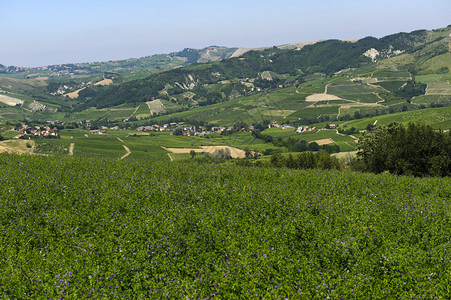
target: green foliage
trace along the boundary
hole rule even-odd
[[[302,152],[295,157],[293,157],[291,153],[287,157],[282,155],[280,152],[276,152],[271,155],[270,164],[273,167],[286,167],[292,169],[310,169],[317,168],[325,170],[335,169],[339,171],[342,167],[339,161],[336,157],[330,155],[327,151],[322,150],[316,154],[312,152]]]
[[[409,100],[415,96],[424,95],[428,84],[424,84],[409,80],[406,85],[401,88],[395,92],[395,95],[399,96],[405,99]]]
[[[381,115],[365,119],[343,122],[340,126],[354,127],[360,130],[364,130],[369,123],[374,124],[377,120],[377,125],[388,125],[394,122],[400,122],[406,125],[410,122],[428,125],[436,129],[442,129],[446,130],[451,129],[451,107],[447,107],[431,108],[414,110],[405,112],[385,115]]]
[[[183,135],[183,128],[179,127],[177,128],[173,131],[173,134],[177,136]]]
[[[418,176],[449,176],[451,173],[451,135],[438,131],[433,130],[432,127],[410,123],[407,127],[399,123],[393,123],[385,127],[378,127],[371,133],[364,135],[360,141],[358,146],[359,150],[358,155],[362,162],[366,170],[378,173],[386,171],[396,174],[404,174]]]
[[[233,158],[232,157],[229,148],[221,148],[216,150],[212,153],[212,157],[217,158],[224,159],[224,160]]]
[[[394,92],[398,91],[406,82],[404,81],[382,81],[384,82],[380,82],[374,83],[384,88],[389,91]]]
[[[447,271],[451,261],[448,251],[450,228],[449,220],[450,178],[423,178],[330,171],[240,167],[230,165],[198,163],[194,160],[172,163],[80,159],[65,157],[36,157],[0,155],[0,193],[2,197],[0,212],[0,290],[3,297],[12,299],[49,298],[78,299],[82,298],[113,299],[139,298],[148,299],[265,298],[312,299],[320,298],[367,299],[448,298],[451,275]]]

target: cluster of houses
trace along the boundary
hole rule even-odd
[[[179,122],[177,123],[172,123],[164,124],[161,126],[156,124],[147,126],[141,126],[136,129],[138,131],[169,131],[174,132],[177,130],[181,131],[181,135],[190,136],[203,136],[216,133],[220,133],[226,131],[230,131],[234,129],[234,126],[222,127],[212,127],[208,129],[204,126],[198,126],[186,125],[185,122]],[[249,130],[253,129],[253,126],[249,126]],[[242,128],[241,131],[245,131],[245,128]]]
[[[262,89],[258,87],[254,87],[253,83],[258,79],[255,78],[247,78],[239,82],[241,83],[241,84],[246,86],[247,87],[251,88],[252,93],[254,91],[260,92]]]
[[[303,126],[299,126],[296,131],[296,133],[300,133],[305,132],[316,130],[316,127]]]
[[[253,83],[258,79],[256,78],[247,78],[242,80],[241,79],[240,83],[251,89],[252,92],[256,91],[257,92],[261,92],[262,90],[262,88],[258,87],[254,87]],[[268,76],[266,76],[266,77],[262,75],[262,79],[270,81],[273,81],[272,77]],[[290,85],[286,85],[280,84],[277,86],[280,88],[288,87]]]
[[[253,131],[255,128],[251,125],[241,128],[237,129],[232,126],[224,127],[209,127],[208,129],[204,126],[195,126],[187,125],[183,122],[179,122],[177,123],[171,123],[165,124],[161,126],[156,124],[152,125],[138,127],[136,130],[141,132],[150,131],[169,131],[174,132],[175,130],[179,130],[181,135],[190,136],[203,136],[218,133],[226,132],[236,130],[239,132],[248,131]],[[295,129],[296,127],[289,125],[281,125],[275,122],[274,123],[268,124],[268,128],[280,128],[284,130]],[[306,132],[316,130],[316,127],[301,126],[295,131],[298,133]],[[102,134],[101,132],[96,134]]]
[[[160,126],[156,124],[148,126],[141,126],[137,128],[137,131],[170,131],[174,130],[177,126],[183,126],[186,124],[183,122],[180,122],[176,123],[171,123]]]
[[[251,125],[241,128],[236,128],[233,126],[224,127],[216,126],[196,126],[185,124],[185,122],[175,122],[161,125],[157,124],[137,127],[136,130],[141,132],[152,131],[168,131],[174,134],[189,136],[203,136],[217,133],[228,132],[235,130],[239,132],[248,131],[253,131],[255,128]],[[13,138],[50,137],[58,137],[58,129],[51,125],[60,124],[66,125],[66,122],[54,121],[47,121],[47,125],[30,126],[22,123],[21,128],[17,129],[21,133]],[[280,128],[284,130],[296,129],[296,133],[308,132],[316,129],[315,127],[303,126],[295,127],[287,124],[281,125],[275,122],[268,124],[268,128]],[[121,128],[118,126],[109,127],[105,126],[101,126],[100,129],[95,129],[89,130],[90,134],[99,135],[103,135],[107,134],[107,130],[125,130],[125,128]],[[80,123],[87,127],[91,127],[91,122],[87,120]],[[330,128],[335,128],[335,124],[329,124]]]
[[[109,127],[105,126],[101,126],[100,129],[96,129],[90,130],[91,135],[92,134],[99,135],[103,135],[107,133],[106,129],[107,130],[126,130],[126,128],[121,128],[118,126]]]
[[[105,129],[101,129],[103,130],[90,130],[90,134],[101,135],[103,135],[107,133]]]
[[[16,139],[30,137],[47,137],[45,138],[53,137],[57,137],[58,135],[58,129],[55,127],[51,128],[51,127],[46,125],[42,125],[34,126],[34,127],[24,124],[22,124],[21,128],[17,129],[17,131],[21,132],[20,134],[15,136],[14,138]]]
[[[283,130],[287,130],[296,129],[296,134],[297,133],[299,133],[306,132],[316,130],[316,127],[303,126],[299,126],[297,129],[294,126],[290,125],[280,125],[276,123],[270,123],[272,124],[268,124],[268,128],[280,128]]]

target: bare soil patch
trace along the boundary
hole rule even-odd
[[[72,99],[78,98],[79,96],[79,92],[86,88],[82,88],[73,92],[65,94],[64,96],[66,96]],[[103,79],[103,80],[98,82],[93,85],[97,86],[106,86],[111,84],[114,82],[110,79]]]
[[[230,150],[230,153],[233,158],[244,158],[245,156],[245,151],[240,149],[228,146],[201,146],[201,149],[183,148],[169,148],[161,147],[164,149],[173,153],[190,153],[191,149],[198,153],[204,152],[213,153],[217,150],[220,149],[226,149],[226,148]]]
[[[80,89],[79,89],[73,92],[65,94],[64,96],[66,96],[72,99],[78,98],[79,96],[79,92],[83,90],[84,88]]]
[[[110,79],[103,79],[103,80],[96,83],[93,85],[99,86],[97,85],[104,86],[109,85],[113,83],[114,82]]]
[[[22,105],[24,102],[24,101],[19,99],[0,94],[0,102],[1,102],[7,105],[12,106],[16,106],[18,104]]]
[[[22,140],[16,139],[18,140],[8,140],[0,142],[0,153],[4,152],[8,153],[21,154],[33,154],[34,149],[35,145],[35,142],[31,140]]]
[[[317,94],[313,94],[309,96],[307,96],[305,101],[308,102],[327,101],[339,100],[343,100],[343,99],[335,95],[323,93],[319,93]]]
[[[319,145],[321,146],[322,145],[332,144],[335,142],[332,139],[328,138],[326,139],[317,140],[313,141],[315,142]]]
[[[69,149],[69,155],[73,156],[71,155],[73,155],[73,151],[75,146],[75,143],[71,143]]]

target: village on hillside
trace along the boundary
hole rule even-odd
[[[228,134],[237,132],[254,131],[254,126],[246,124],[231,126],[193,125],[186,124],[185,122],[172,122],[160,125],[158,124],[138,126],[135,130],[139,132],[170,132],[171,135],[196,136],[205,136],[213,134]],[[20,133],[13,138],[17,139],[44,138],[58,138],[60,129],[72,125],[61,121],[47,121],[46,124],[41,124],[35,125],[22,123],[14,129]],[[95,135],[106,135],[108,130],[118,131],[121,130],[133,130],[133,126],[100,126],[96,127],[90,120],[86,120],[77,123],[77,127],[89,130],[89,133]],[[288,124],[279,124],[275,121],[267,125],[268,128],[279,128],[283,130],[294,130],[298,133],[306,132],[316,130],[316,127],[302,126],[295,127]],[[335,128],[335,124],[331,124],[330,128]]]
[[[20,128],[16,129],[16,131],[22,132],[14,137],[14,139],[24,139],[40,137],[43,138],[58,138],[59,136],[59,131],[57,127],[55,127],[51,128],[51,127],[47,125],[43,125],[31,126],[26,124],[22,124]]]

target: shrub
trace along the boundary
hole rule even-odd
[[[396,174],[402,174],[418,176],[424,176],[428,175],[437,176],[447,176],[451,174],[451,135],[447,135],[441,131],[435,131],[432,127],[424,125],[410,124],[406,127],[399,123],[393,123],[385,127],[379,127],[372,133],[367,133],[360,139],[358,156],[363,165],[364,169],[372,172],[379,173],[386,171]]]

